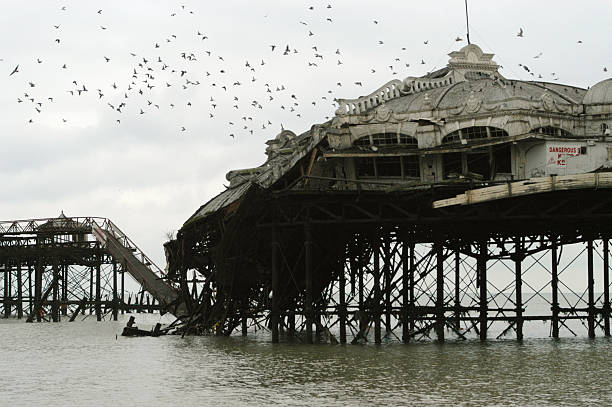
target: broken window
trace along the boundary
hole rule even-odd
[[[413,137],[404,134],[390,133],[379,133],[375,134],[361,137],[354,142],[354,145],[357,146],[368,147],[372,145],[379,146],[400,145],[406,147],[410,147],[417,148],[417,140]]]
[[[443,158],[444,178],[457,178],[463,173],[462,168],[462,153],[457,152],[453,153],[444,154]]]
[[[378,157],[375,158],[377,173],[377,177],[401,177],[401,173],[402,169],[400,157]]]
[[[539,127],[531,130],[531,133],[534,133],[547,135],[557,137],[572,137],[573,135],[569,132],[563,129],[557,127],[549,126],[545,126],[543,127]]]
[[[420,178],[420,174],[419,157],[415,155],[413,156],[392,156],[371,158],[369,157],[355,159],[357,172],[359,177],[391,177],[414,178]]]
[[[356,159],[356,167],[357,173],[359,177],[376,177],[375,168],[375,163],[373,158],[369,157],[361,158]]]
[[[501,129],[493,127],[487,126],[474,126],[457,130],[445,136],[442,140],[442,144],[461,142],[462,139],[467,141],[471,140],[491,138],[508,136],[508,133]]]
[[[420,178],[420,174],[419,157],[415,155],[411,156],[402,156],[401,158],[403,170],[403,177],[408,178]]]

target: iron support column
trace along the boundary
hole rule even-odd
[[[523,308],[522,299],[522,263],[523,259],[522,238],[518,237],[516,239],[514,260],[515,266],[515,274],[516,308],[516,334],[518,342],[523,340],[523,313],[522,306]]]
[[[558,269],[557,248],[557,244],[556,237],[552,237],[551,253],[552,260],[551,269],[551,279],[552,301],[551,307],[552,311],[552,338],[559,338],[559,314],[558,291]]]
[[[120,305],[121,310],[121,314],[125,314],[125,269],[124,264],[121,264],[121,307]]]
[[[42,292],[43,268],[44,266],[41,258],[38,258],[37,263],[35,267],[35,305],[34,310],[36,310],[36,318],[37,322],[41,322],[42,318],[41,314],[42,308]]]
[[[10,296],[10,268],[7,260],[4,264],[4,317],[9,318],[11,313]]]
[[[594,293],[593,263],[593,242],[590,238],[587,243],[587,255],[588,253],[587,261],[588,295],[588,315],[587,319],[588,329],[588,334],[589,338],[595,338],[595,316]]]
[[[22,270],[21,263],[22,262],[18,261],[17,266],[17,305],[16,303],[17,309],[17,315],[18,319],[24,318],[23,317],[23,307],[22,284]]]
[[[312,327],[313,323],[313,308],[312,300],[313,296],[312,265],[312,248],[313,244],[312,239],[312,227],[308,222],[304,226],[304,243],[305,265],[305,288],[304,311],[306,322],[306,342],[310,344],[313,343]]]
[[[112,264],[113,270],[113,304],[112,308],[113,320],[116,321],[118,320],[118,293],[117,286],[118,282],[117,269],[117,263],[113,260]]]
[[[345,265],[344,260],[339,267],[340,271],[338,285],[339,283],[339,308],[338,312],[340,328],[340,343],[345,345],[346,341],[346,319],[347,315],[346,292],[346,279],[344,265]]]
[[[374,261],[374,268],[373,273],[374,283],[373,281],[374,289],[374,296],[372,304],[374,321],[375,335],[375,344],[382,344],[381,329],[381,314],[380,309],[382,297],[381,293],[380,278],[380,237],[376,235],[373,247]]]
[[[436,256],[436,328],[437,340],[440,342],[444,342],[445,338],[444,332],[445,324],[444,301],[444,254],[443,250],[444,248],[442,242],[439,241],[434,243],[434,248]]]
[[[409,301],[409,274],[408,247],[405,239],[402,243],[401,261],[402,269],[402,309],[402,341],[406,344],[409,340],[409,311],[408,307]]]
[[[486,340],[487,336],[487,324],[488,326],[487,313],[488,304],[487,297],[487,255],[488,253],[487,240],[484,240],[479,243],[479,252],[477,261],[477,265],[480,289],[480,295],[479,334],[481,340]]]
[[[52,282],[52,318],[53,322],[59,322],[59,272],[56,260],[54,260],[52,268],[53,277]]]
[[[99,249],[96,258],[96,281],[95,286],[96,284],[95,292],[96,290],[95,299],[95,306],[96,320],[100,322],[102,317],[101,304],[101,254]]]
[[[272,227],[271,258],[271,273],[272,301],[270,321],[272,333],[272,343],[279,343],[279,280],[278,259],[278,242],[276,225]]]
[[[458,331],[460,328],[460,268],[460,252],[458,247],[455,253],[454,260],[455,282],[454,286],[455,318],[455,326]]]
[[[384,240],[383,252],[384,258],[384,264],[383,268],[384,272],[385,292],[385,315],[386,335],[388,335],[392,332],[391,319],[392,308],[391,293],[392,267],[390,256],[390,245],[388,233],[385,233]]]
[[[609,286],[609,242],[606,237],[603,241],[603,278],[604,282],[603,293],[604,298],[603,310],[604,328],[604,332],[605,336],[610,336],[610,309]]]

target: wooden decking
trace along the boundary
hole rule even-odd
[[[535,178],[499,185],[470,190],[453,198],[444,199],[433,202],[433,209],[457,205],[468,205],[520,196],[536,194],[556,191],[584,189],[612,188],[612,173],[608,172],[592,173],[558,176],[552,176]]]

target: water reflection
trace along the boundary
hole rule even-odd
[[[609,378],[612,373],[612,362],[608,356],[612,348],[612,342],[606,338],[589,339],[531,339],[518,344],[515,340],[450,342],[442,345],[434,343],[374,345],[303,345],[299,343],[270,344],[268,333],[263,332],[247,337],[205,337],[115,338],[126,321],[97,323],[89,320],[78,323],[42,324],[0,323],[0,369],[11,374],[3,374],[0,405],[212,405],[325,405],[551,405],[612,404]],[[139,321],[149,317],[154,324],[158,317],[142,316]]]

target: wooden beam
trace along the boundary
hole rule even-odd
[[[435,201],[432,205],[433,209],[457,205],[468,205],[519,196],[523,196],[556,191],[582,189],[587,189],[612,188],[612,173],[589,173],[581,174],[532,178],[521,181],[471,190],[452,198]]]

